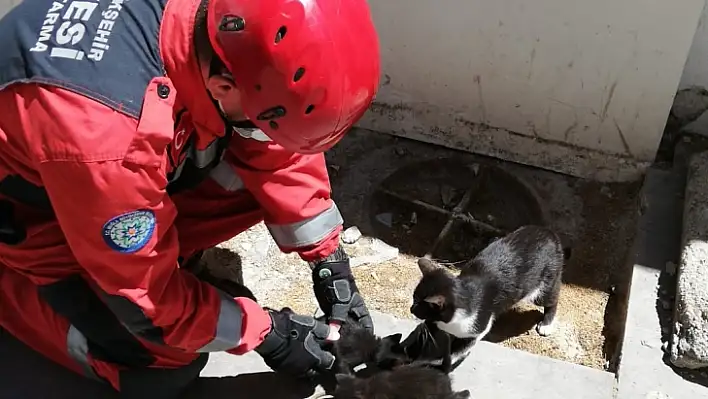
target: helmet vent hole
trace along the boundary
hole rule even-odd
[[[262,89],[261,85],[260,84],[256,84],[258,85],[255,85],[255,90],[257,91],[261,91]]]
[[[232,15],[228,15],[223,17],[219,26],[219,31],[225,31],[236,32],[241,31],[245,29],[245,20],[238,16]]]
[[[305,72],[305,70],[303,67],[299,67],[301,68],[298,68],[294,75],[293,80],[294,82],[298,82],[301,79]]]
[[[311,105],[308,106],[305,111],[305,114],[309,114],[314,110],[315,106],[311,104]]]
[[[258,120],[272,120],[283,117],[287,114],[287,110],[282,106],[275,106],[260,113],[257,117]]]
[[[278,122],[272,121],[270,121],[269,124],[270,128],[274,130],[277,130],[279,127],[277,123]]]
[[[275,42],[276,44],[280,42],[286,35],[287,31],[287,27],[285,26],[281,26],[278,30],[275,37]]]

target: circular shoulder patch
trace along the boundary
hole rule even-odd
[[[102,230],[104,241],[113,249],[119,252],[126,253],[131,253],[136,252],[142,248],[148,243],[154,232],[156,221],[154,213],[149,210],[138,210],[117,216],[105,223]]]

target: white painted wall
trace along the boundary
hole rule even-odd
[[[603,0],[583,1],[551,0],[370,0],[381,39],[384,78],[377,102],[361,123],[364,127],[571,174],[603,180],[623,180],[636,178],[654,155],[706,0]],[[708,30],[702,25],[699,33],[707,39],[695,42],[683,84],[708,81]],[[4,14],[17,0],[0,0],[0,15]]]
[[[705,0],[668,1],[664,0],[605,0],[583,1],[553,0],[372,0],[371,5],[381,37],[384,78],[377,103],[361,124],[365,127],[576,175],[604,180],[634,179],[654,156],[674,97]]]

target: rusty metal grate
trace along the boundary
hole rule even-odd
[[[451,159],[441,159],[412,164],[398,170],[382,181],[372,195],[370,214],[375,231],[381,238],[398,247],[403,252],[418,256],[430,256],[452,262],[468,259],[473,256],[493,239],[525,224],[544,224],[542,208],[532,189],[508,172],[490,163],[467,164]]]

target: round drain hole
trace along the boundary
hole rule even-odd
[[[542,208],[531,189],[510,173],[494,165],[483,163],[469,164],[450,159],[439,159],[412,164],[399,169],[381,182],[372,195],[370,210],[371,223],[377,235],[385,241],[398,247],[402,252],[416,256],[430,255],[434,258],[450,262],[459,262],[473,257],[494,239],[524,225],[531,224],[545,224]]]

